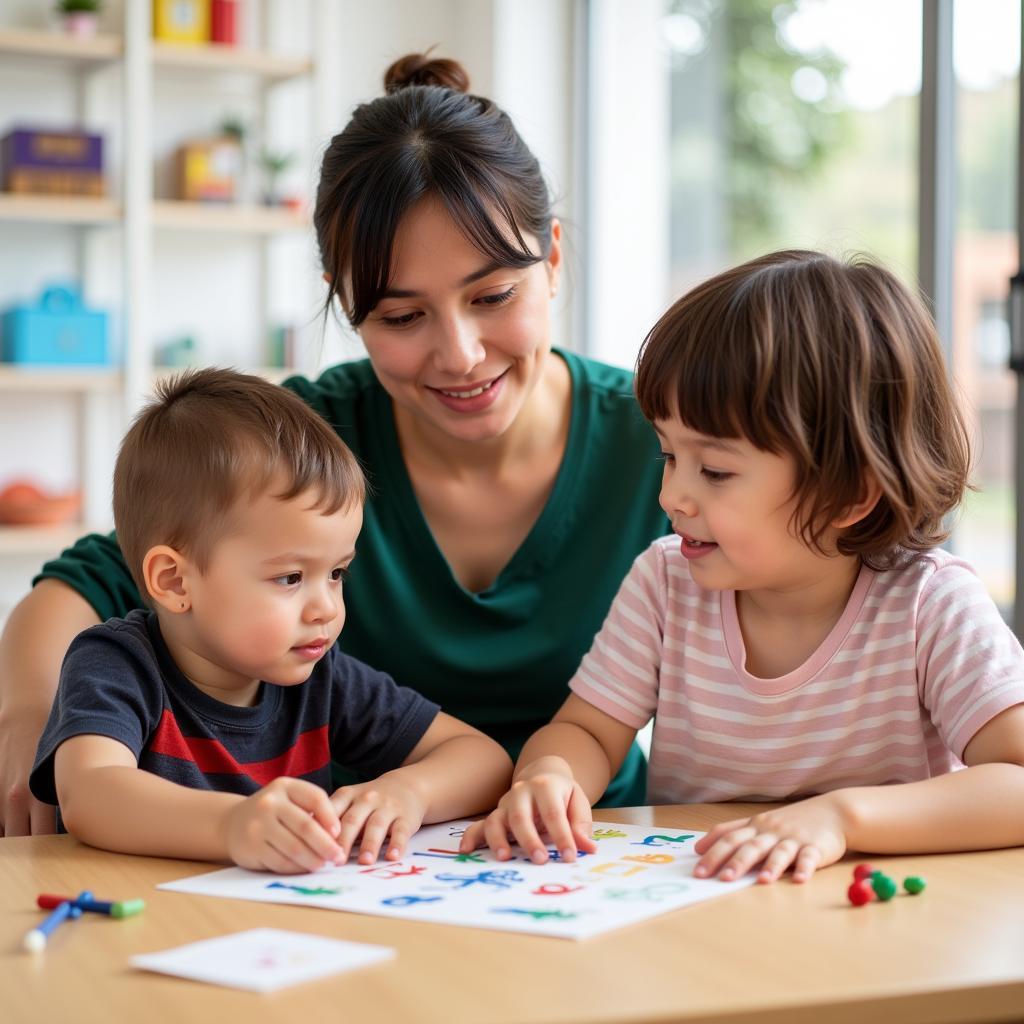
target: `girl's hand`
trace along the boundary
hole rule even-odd
[[[541,864],[549,860],[549,852],[540,835],[546,834],[559,851],[562,860],[570,863],[576,860],[577,850],[592,853],[598,848],[592,837],[592,815],[589,802],[584,792],[571,776],[559,771],[544,771],[537,762],[537,770],[532,774],[529,767],[499,802],[498,807],[483,821],[476,822],[468,828],[460,843],[460,852],[470,852],[486,842],[500,861],[511,858],[509,836],[516,840],[534,863]]]
[[[371,782],[342,787],[333,793],[330,800],[340,820],[340,830],[337,837],[342,863],[347,859],[361,833],[358,858],[359,864],[371,864],[377,859],[386,838],[388,838],[385,860],[397,861],[403,856],[409,839],[420,827],[427,810],[425,801],[410,785],[399,778],[386,774]]]
[[[717,874],[722,881],[731,881],[741,877],[757,865],[763,864],[756,880],[761,883],[774,882],[790,866],[794,866],[793,881],[801,883],[810,879],[816,869],[837,862],[847,850],[847,840],[840,791],[810,798],[792,805],[716,825],[694,845],[695,851],[703,856],[693,870],[696,877],[709,877]]]
[[[234,806],[225,818],[228,854],[237,866],[257,870],[268,870],[280,874],[306,873],[314,871],[339,858],[339,849],[333,837],[339,830],[338,820],[327,794],[319,787],[307,781],[289,777],[280,777]]]

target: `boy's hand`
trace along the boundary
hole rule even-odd
[[[386,774],[371,782],[338,788],[330,797],[334,812],[340,819],[340,828],[337,837],[342,863],[347,859],[360,835],[358,863],[371,865],[377,858],[385,839],[389,837],[385,854],[385,860],[394,861],[401,859],[411,836],[420,828],[427,809],[426,801],[413,787],[398,777]]]
[[[579,849],[592,854],[598,847],[592,837],[592,813],[586,794],[570,775],[558,770],[548,770],[538,761],[526,769],[487,818],[470,826],[460,842],[460,852],[469,852],[486,842],[500,861],[511,857],[509,835],[515,839],[534,863],[543,864],[549,859],[549,852],[540,835],[546,834],[558,850],[563,861],[574,862]]]
[[[287,777],[280,777],[235,806],[225,817],[229,856],[239,867],[285,874],[312,872],[344,856],[334,838],[340,829],[337,815],[326,792],[308,781]]]
[[[763,862],[757,881],[763,883],[776,881],[791,864],[794,868],[793,881],[800,883],[809,880],[816,869],[837,862],[846,851],[847,842],[840,790],[746,818],[732,820],[715,826],[695,844],[694,850],[703,856],[693,870],[696,877],[718,876],[723,881],[735,880]]]

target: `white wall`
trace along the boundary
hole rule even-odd
[[[379,95],[385,66],[403,54],[436,46],[437,54],[458,58],[467,68],[475,91],[491,95],[510,111],[551,181],[573,250],[583,249],[573,234],[581,215],[573,189],[574,59],[573,0],[266,0],[246,0],[242,42],[257,42],[266,20],[275,51],[334,55],[325,95],[313,95],[307,81],[276,85],[267,95],[267,115],[274,147],[296,150],[301,157],[287,178],[289,187],[313,198],[320,154],[333,131],[340,130],[354,105]],[[247,238],[160,232],[155,241],[156,278],[150,314],[156,344],[187,333],[196,337],[206,361],[249,367],[264,362],[258,312],[259,247]],[[83,278],[90,303],[113,311],[115,348],[120,344],[121,231],[0,222],[0,309],[34,298],[45,284],[59,278]],[[111,194],[120,190],[120,69],[108,68],[82,78],[44,63],[28,69],[0,59],[0,136],[16,125],[70,126],[82,112],[85,126],[106,135]],[[13,476],[31,476],[50,489],[63,490],[78,483],[75,441],[76,407],[74,398],[0,395],[0,487]],[[169,160],[182,137],[208,135],[227,113],[258,121],[261,99],[251,83],[163,69],[155,78],[151,129],[156,156],[155,195],[170,195]],[[310,369],[362,355],[361,345],[331,323],[324,333],[318,313],[322,293],[312,238],[275,239],[269,256],[272,316],[301,326],[299,364]],[[41,561],[39,554],[0,554],[0,621],[24,591]],[[114,451],[124,425],[117,397],[99,426],[98,493],[108,494]],[[0,0],[0,24],[41,29],[52,23],[50,0]],[[572,286],[559,298],[555,336],[562,344],[582,348],[571,327]],[[150,0],[106,0],[102,17],[105,31],[121,32],[124,3]],[[312,36],[313,12],[329,34],[327,39]],[[247,187],[254,194],[259,183],[250,178]],[[110,516],[105,506],[96,518]]]

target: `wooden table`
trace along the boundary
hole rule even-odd
[[[748,889],[582,942],[389,919],[315,909],[157,892],[154,884],[210,870],[211,865],[100,853],[63,836],[0,839],[0,1020],[8,1024],[47,1022],[217,1022],[223,1024],[317,1021],[543,1024],[710,1020],[720,1024],[869,1024],[1024,1020],[1024,850],[872,859],[898,880],[912,873],[928,878],[927,892],[855,909],[845,901],[850,862],[821,871],[809,886],[780,883]],[[259,995],[133,970],[128,956],[260,926],[275,927],[396,947],[396,961],[263,995]],[[38,892],[76,893],[84,889],[112,898],[145,897],[145,914],[119,921],[90,913],[58,929],[43,955],[22,953],[21,937],[42,918],[33,903]],[[696,805],[599,811],[601,820],[697,830],[747,811],[743,805]]]

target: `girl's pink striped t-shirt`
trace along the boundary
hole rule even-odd
[[[591,649],[570,684],[576,695],[618,720],[638,730],[654,717],[648,788],[649,803],[790,799],[849,786],[909,782],[945,773],[961,766],[964,749],[980,728],[1005,709],[1024,701],[1024,652],[969,565],[941,550],[930,551],[907,567],[881,573],[862,567],[844,613],[823,643],[805,663],[785,676],[767,680],[748,674],[734,591],[707,591],[694,584],[675,535],[658,540],[635,560]]]

